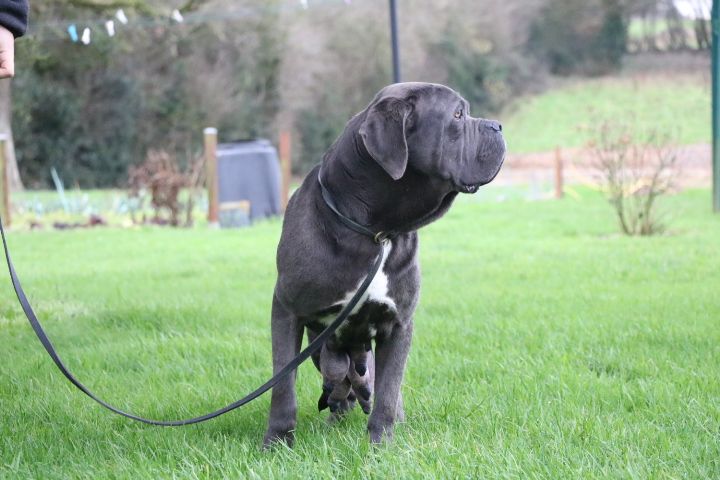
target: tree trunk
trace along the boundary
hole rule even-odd
[[[16,159],[11,124],[11,79],[4,79],[0,81],[0,135],[5,135],[7,139],[5,143],[5,155],[8,174],[9,187],[10,191],[19,191],[23,189],[23,185],[20,177]]]
[[[708,25],[709,21],[703,18],[696,18],[694,27],[697,45],[697,49],[700,50],[707,49],[711,48],[711,44]]]

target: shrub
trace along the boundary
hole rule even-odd
[[[643,135],[634,130],[632,126],[615,122],[605,121],[600,125],[596,139],[589,145],[595,169],[599,176],[601,185],[616,213],[622,232],[627,235],[651,235],[661,233],[667,228],[661,220],[657,210],[657,199],[673,190],[676,172],[677,154],[670,144],[669,137],[653,129]]]
[[[274,133],[273,123],[279,107],[278,74],[283,42],[283,30],[276,28],[277,10],[269,8],[252,17],[184,26],[128,29],[112,38],[98,32],[89,46],[71,42],[64,30],[42,32],[46,35],[27,38],[17,44],[18,74],[15,80],[13,126],[19,168],[26,186],[51,187],[50,167],[55,167],[66,184],[85,188],[123,185],[129,165],[141,163],[150,149],[163,149],[177,159],[180,165],[188,165],[201,148],[202,127],[219,126],[223,140],[269,136]]]

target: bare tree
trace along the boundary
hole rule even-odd
[[[711,46],[710,31],[710,10],[711,6],[709,0],[692,0],[692,5],[694,17],[693,27],[698,49],[709,49]]]

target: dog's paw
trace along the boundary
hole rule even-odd
[[[328,403],[331,413],[328,417],[327,422],[328,425],[334,425],[338,423],[346,418],[348,413],[354,408],[355,402],[351,400],[347,399],[336,401],[330,400]]]
[[[263,445],[263,450],[267,451],[277,446],[284,445],[292,447],[294,443],[294,430],[268,430],[264,436]]]
[[[368,426],[369,439],[372,444],[380,444],[384,442],[392,442],[394,435],[394,426],[392,421],[379,421],[371,416]]]
[[[335,399],[331,397],[328,400],[328,405],[330,410],[332,414],[343,415],[349,412],[355,406],[355,402],[349,398],[341,399]]]

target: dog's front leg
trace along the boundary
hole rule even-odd
[[[390,440],[393,435],[393,427],[396,419],[402,381],[407,358],[411,345],[413,325],[411,320],[405,324],[397,324],[388,336],[376,339],[375,364],[376,373],[375,384],[375,396],[373,409],[368,422],[369,435],[372,443],[380,443],[384,437]]]
[[[295,386],[296,371],[293,371],[272,388],[271,404],[268,425],[263,444],[265,448],[277,441],[285,441],[289,446],[293,444],[297,409]],[[289,363],[299,352],[302,339],[302,328],[297,318],[284,307],[280,303],[275,296],[273,297],[271,327],[273,367],[273,373],[276,373]]]

